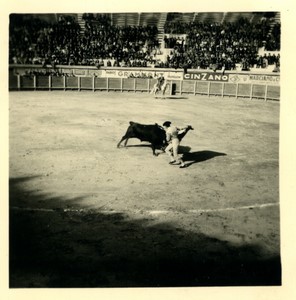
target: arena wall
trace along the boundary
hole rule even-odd
[[[50,66],[44,67],[36,65],[11,65],[9,68],[9,90],[80,90],[104,91],[135,92],[149,92],[156,81],[156,79],[159,75],[163,75],[167,80],[169,84],[168,92],[170,95],[181,94],[205,95],[210,96],[214,95],[224,97],[247,98],[251,99],[255,98],[267,100],[280,100],[280,77],[279,73],[265,73],[263,69],[256,72],[237,71],[215,72],[211,70],[189,70],[185,73],[183,69],[143,68],[103,68],[80,66],[57,66],[53,68]]]

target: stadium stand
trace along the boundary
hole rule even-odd
[[[40,15],[14,14],[10,15],[9,38],[9,64],[37,64],[66,65],[111,66],[145,67],[150,66],[173,68],[193,69],[231,70],[236,68],[238,64],[245,70],[252,68],[266,68],[271,65],[273,70],[279,71],[280,63],[280,37],[281,31],[280,14],[276,12],[259,12],[175,13],[118,13],[48,14]]]

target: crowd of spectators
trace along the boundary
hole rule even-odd
[[[84,34],[80,34],[81,28],[75,19],[70,16],[60,16],[56,23],[49,23],[36,18],[27,20],[22,18],[17,15],[12,15],[10,22],[10,50],[9,57],[10,63],[29,64],[40,64],[45,65],[50,64],[54,66],[59,64],[64,65],[92,65],[98,67],[106,62],[107,66],[117,66],[146,67],[148,63],[153,63],[155,57],[159,52],[159,43],[157,37],[158,29],[154,26],[150,26],[134,27],[130,26],[122,27],[112,26],[109,17],[97,15],[95,18],[92,14],[84,14],[85,27]]]
[[[255,66],[263,68],[271,64],[279,67],[280,55],[258,55],[258,50],[263,47],[268,51],[280,50],[280,24],[276,24],[271,31],[268,18],[254,24],[243,18],[231,23],[209,23],[193,22],[189,23],[173,22],[167,22],[164,27],[165,31],[164,43],[165,47],[170,49],[169,54],[160,62],[155,57],[162,52],[157,36],[158,32],[157,26],[126,26],[120,27],[111,25],[110,16],[97,14],[84,14],[83,19],[85,23],[85,27],[81,35],[81,29],[75,18],[68,15],[60,16],[54,23],[35,18],[24,18],[18,15],[10,15],[9,63],[16,64],[25,64],[60,65],[90,65],[99,67],[103,65],[110,66],[144,67],[149,66],[191,69],[216,69],[228,70],[235,69],[237,64],[241,64],[244,71]]]
[[[99,15],[95,16],[92,14],[84,14],[83,18],[85,21],[85,31],[81,41],[80,48],[77,54],[79,63],[86,64],[96,57],[107,61],[107,66],[145,67],[152,62],[159,50],[159,43],[157,38],[158,30],[156,26],[144,26],[140,27],[132,26],[123,26],[125,27],[112,26],[110,18],[104,15],[103,16]]]
[[[58,21],[53,24],[38,18],[31,18],[27,19],[17,15],[11,15],[10,23],[9,52],[10,63],[29,64],[41,64],[52,63],[53,65],[58,64],[74,64],[75,53],[79,44],[80,36],[79,38],[80,27],[76,21],[72,16],[60,16]]]
[[[275,64],[279,65],[279,55],[258,55],[258,50],[264,46],[267,51],[280,50],[280,25],[276,26],[269,36],[270,26],[268,19],[264,19],[259,23],[254,24],[246,19],[242,18],[232,23],[201,23],[199,22],[185,23],[178,22],[165,24],[165,31],[167,34],[165,41],[166,46],[173,49],[167,59],[166,65],[170,67],[181,66],[188,68],[199,68],[224,69],[228,70],[235,69],[237,64],[242,64],[242,69],[247,70],[254,67],[263,68],[271,64]],[[186,40],[179,35],[186,35]]]

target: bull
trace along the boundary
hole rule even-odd
[[[153,125],[145,125],[130,121],[130,124],[125,134],[121,139],[117,145],[118,149],[124,140],[124,147],[126,147],[129,138],[136,138],[142,141],[146,141],[150,143],[152,149],[153,155],[157,156],[155,150],[158,148],[164,152],[165,147],[167,146],[166,135],[165,129],[156,123]],[[195,130],[191,125],[189,125],[179,131],[178,137],[180,141],[182,140],[189,130]]]
[[[145,125],[130,121],[130,124],[125,134],[116,146],[119,148],[121,143],[124,141],[124,146],[126,147],[129,138],[136,138],[142,141],[146,141],[150,143],[151,143],[151,147],[152,149],[153,155],[157,155],[155,151],[157,147],[158,148],[162,148],[165,146],[166,140],[166,135],[164,129],[156,123],[153,125]]]

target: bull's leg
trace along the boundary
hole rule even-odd
[[[164,153],[165,151],[166,146],[163,146],[159,149]]]
[[[124,147],[128,146],[127,145],[127,141],[128,143],[129,138],[126,138],[124,142]]]
[[[160,149],[162,152],[160,153],[165,153],[165,150],[166,146],[161,146]],[[160,154],[159,152],[158,156]]]
[[[151,144],[152,151],[154,156],[157,156],[156,151],[155,153],[156,148],[154,144]]]
[[[124,141],[126,141],[124,143],[124,147],[126,147],[128,141],[128,137],[124,136],[122,138],[117,145],[117,148],[119,148],[121,143]]]

